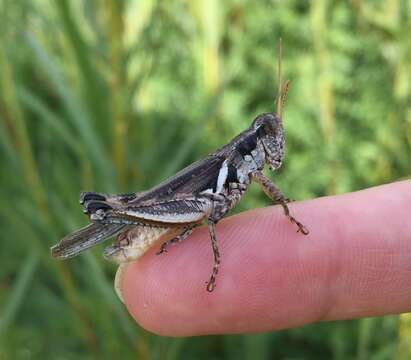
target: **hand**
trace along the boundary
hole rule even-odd
[[[310,230],[309,236],[302,236],[283,214],[282,208],[278,206],[249,211],[223,220],[216,226],[222,260],[215,291],[209,294],[204,288],[213,264],[212,250],[207,228],[197,229],[185,242],[169,248],[166,255],[156,256],[158,245],[137,262],[122,266],[118,277],[123,299],[130,313],[141,326],[155,333],[170,336],[186,336],[204,334],[243,333],[273,330],[299,326],[312,322],[373,316],[411,311],[411,181],[403,181],[358,192],[290,204],[290,212]]]

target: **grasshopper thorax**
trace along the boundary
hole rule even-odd
[[[254,120],[251,126],[256,132],[263,145],[265,153],[265,160],[266,162],[272,170],[278,169],[281,165],[284,157],[284,150],[285,140],[283,127],[281,119],[277,114],[271,113],[262,113]]]

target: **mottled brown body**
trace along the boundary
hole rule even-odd
[[[214,255],[214,266],[207,287],[208,292],[213,290],[220,263],[220,256],[216,234],[216,225],[237,203],[253,180],[260,184],[267,195],[276,203],[281,204],[287,217],[298,227],[298,231],[307,234],[308,230],[290,214],[287,204],[289,201],[280,191],[262,172],[266,163],[273,171],[281,166],[284,155],[284,147],[285,141],[281,118],[274,113],[265,113],[258,116],[249,128],[234,138],[231,142],[205,158],[194,163],[159,185],[146,192],[116,195],[88,192],[81,194],[80,201],[84,211],[90,218],[91,224],[61,240],[52,250],[52,255],[62,259],[74,256],[86,249],[112,236],[117,236],[117,240],[103,252],[105,257],[118,263],[122,263],[138,259],[155,244],[163,242],[158,253],[164,253],[168,245],[182,240],[190,235],[194,227],[207,221]]]
[[[109,259],[119,264],[138,259],[148,251],[155,244],[159,242],[161,243],[169,241],[173,239],[180,234],[183,228],[179,227],[165,227],[145,226],[137,225],[119,234],[115,242],[104,250],[104,256]]]

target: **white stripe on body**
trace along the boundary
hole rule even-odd
[[[217,193],[219,194],[223,192],[223,188],[228,175],[228,162],[229,161],[225,160],[222,165],[221,169],[220,169],[217,181],[216,192]]]

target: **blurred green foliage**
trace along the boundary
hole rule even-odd
[[[302,328],[265,334],[172,339],[151,335],[133,323],[114,294],[112,286],[114,267],[100,259],[99,248],[64,264],[49,257],[49,247],[68,232],[85,223],[77,201],[80,190],[122,192],[146,189],[226,142],[249,124],[259,112],[274,110],[273,99],[276,93],[276,49],[280,36],[284,43],[283,77],[292,80],[285,113],[287,155],[284,167],[278,174],[271,175],[288,196],[299,199],[350,191],[411,176],[411,2],[404,0],[333,2],[225,0],[176,1],[54,0],[0,0],[0,223],[2,236],[0,258],[0,359],[54,359],[125,358],[152,359],[348,359],[411,359],[411,320],[406,316],[310,325]],[[259,190],[252,189],[241,204],[240,209],[269,204]]]

